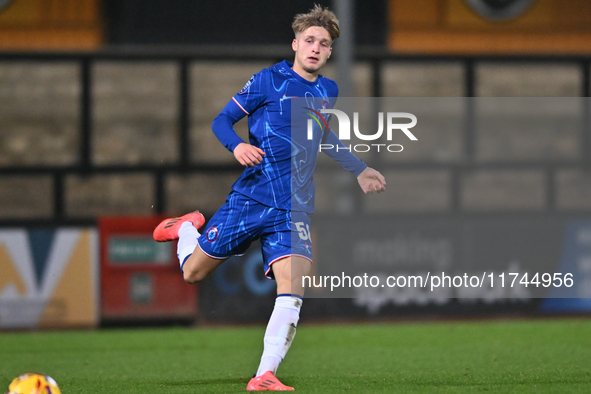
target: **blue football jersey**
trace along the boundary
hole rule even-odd
[[[237,94],[232,99],[248,117],[250,143],[266,152],[260,165],[247,167],[233,186],[233,190],[249,197],[265,205],[285,210],[304,211],[312,214],[314,210],[314,189],[313,176],[320,144],[328,130],[320,130],[310,139],[306,138],[306,129],[302,121],[299,127],[292,128],[292,112],[291,103],[294,98],[307,98],[308,106],[319,108],[333,108],[338,94],[338,88],[335,82],[320,75],[315,82],[307,81],[292,70],[292,63],[283,61],[252,76],[242,90]]]

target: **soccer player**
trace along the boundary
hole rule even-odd
[[[328,129],[316,129],[312,139],[299,136],[297,146],[293,142],[292,133],[306,133],[306,130],[291,130],[291,99],[298,97],[307,97],[310,106],[315,106],[317,110],[333,106],[338,90],[336,83],[318,74],[332,53],[332,43],[340,34],[339,23],[334,13],[318,5],[305,14],[297,14],[292,25],[295,35],[292,45],[295,54],[294,62],[283,61],[252,76],[241,91],[233,97],[213,122],[212,130],[221,142],[245,168],[223,205],[210,220],[202,236],[197,231],[206,221],[198,211],[180,217],[165,220],[154,230],[154,238],[158,241],[178,240],[177,253],[185,282],[194,283],[201,281],[231,256],[244,253],[253,240],[260,239],[264,263],[264,274],[277,283],[277,297],[264,337],[264,348],[258,370],[247,386],[247,390],[257,391],[272,390],[294,390],[279,381],[275,376],[276,370],[288,351],[295,334],[304,293],[302,276],[310,274],[312,261],[311,242],[309,238],[309,214],[313,213],[314,184],[312,178],[320,142],[344,148],[327,152],[332,158],[355,175],[363,192],[369,193],[385,191],[385,179],[379,172],[367,166],[346,149],[335,133]],[[248,115],[250,144],[246,143],[234,132],[233,124]]]

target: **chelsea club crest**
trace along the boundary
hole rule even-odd
[[[214,242],[217,238],[219,233],[217,228],[215,227],[210,227],[206,232],[206,238],[208,242]]]

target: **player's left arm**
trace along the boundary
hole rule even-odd
[[[374,169],[370,167],[366,167],[363,171],[357,178],[359,184],[361,188],[365,194],[377,192],[378,193],[385,191],[386,181],[384,177],[381,173]]]
[[[362,190],[365,194],[377,192],[378,193],[385,191],[386,182],[384,176],[376,170],[366,165],[363,161],[358,158],[347,149],[342,142],[332,130],[329,130],[325,137],[323,142],[339,148],[339,149],[324,150],[326,154],[338,163],[345,169],[354,173]]]

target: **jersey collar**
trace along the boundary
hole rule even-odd
[[[318,84],[320,79],[324,77],[323,76],[319,74],[317,80],[313,82],[307,80],[302,77],[294,71],[293,72],[292,66],[293,68],[293,63],[286,60],[278,64],[282,66],[287,70],[287,72],[299,81],[305,84],[312,86],[314,86]]]

